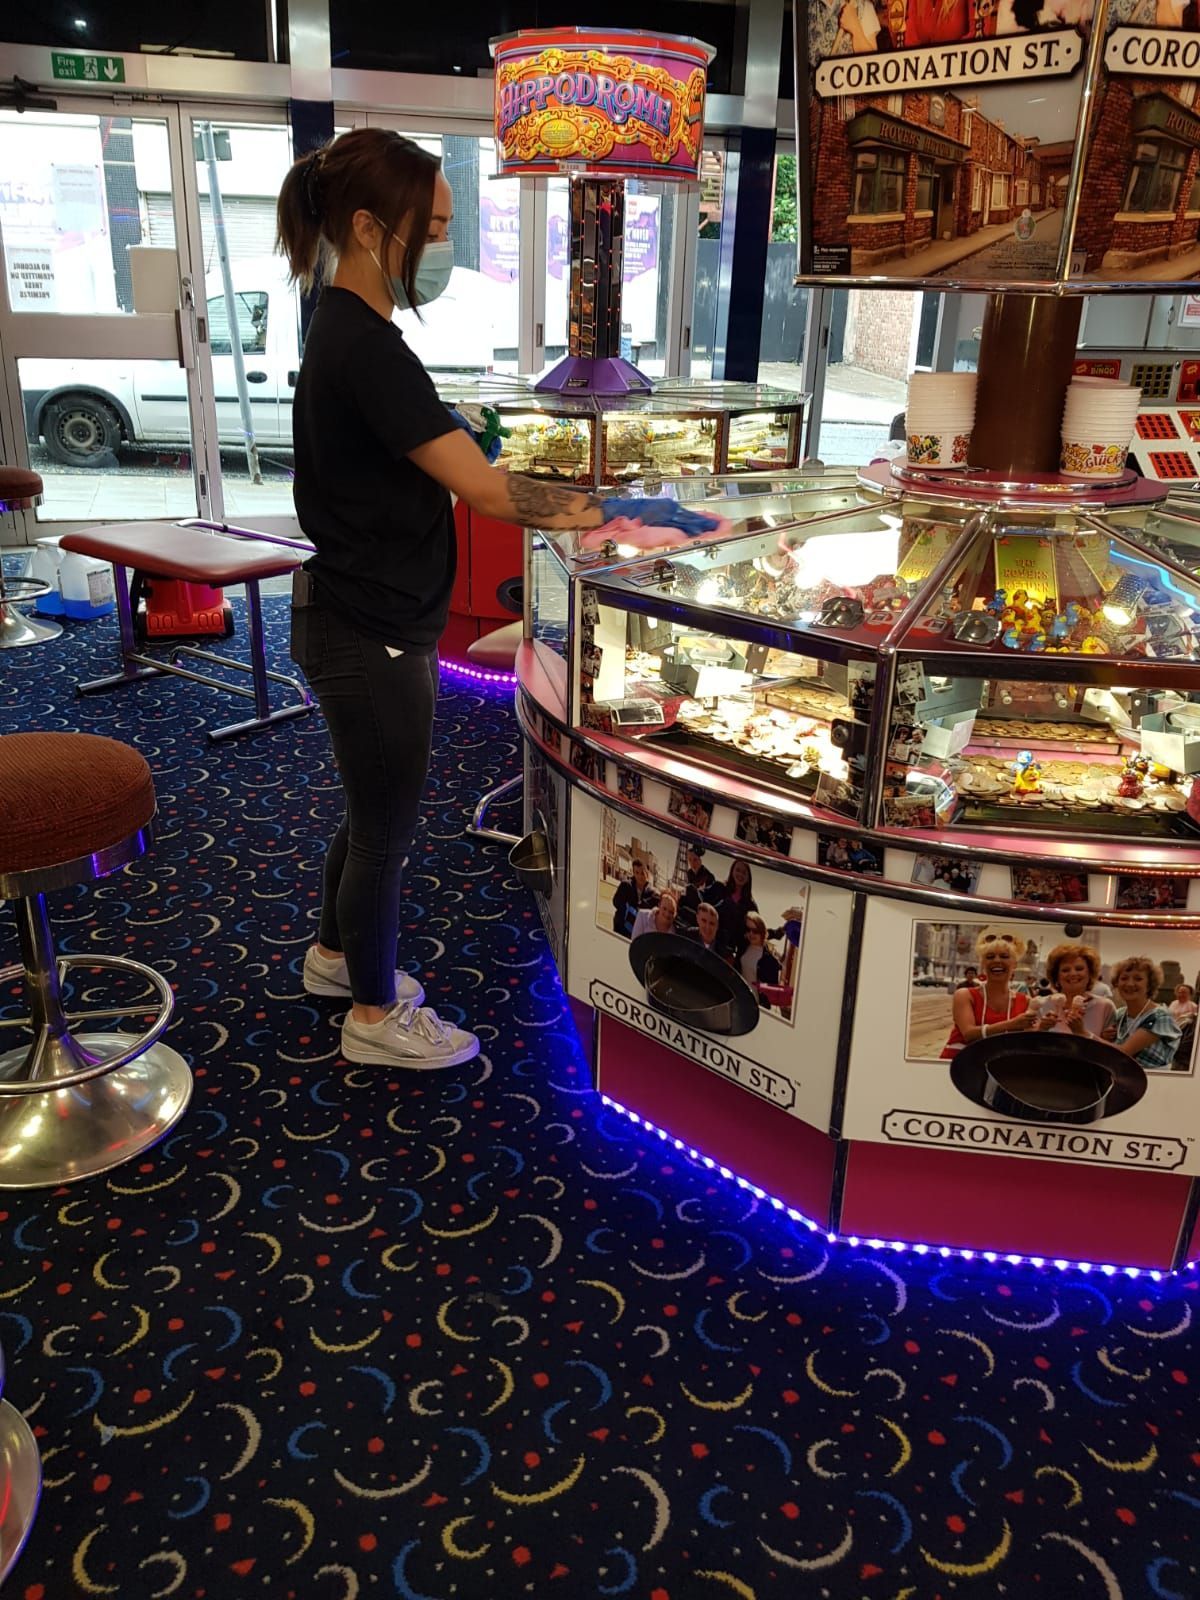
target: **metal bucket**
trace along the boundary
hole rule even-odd
[[[546,835],[541,829],[535,829],[519,840],[510,850],[508,859],[522,886],[534,893],[549,896],[553,887],[554,877],[554,865]]]

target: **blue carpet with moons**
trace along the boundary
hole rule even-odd
[[[509,873],[503,851],[463,836],[476,796],[519,763],[518,733],[505,695],[445,679],[428,798],[404,899],[401,956],[440,1011],[479,1030],[484,1054],[467,1068],[419,1079],[339,1062],[336,1004],[305,998],[299,967],[315,926],[323,845],[339,817],[339,786],[319,716],[215,749],[202,735],[226,706],[199,686],[163,681],[80,703],[72,683],[110,669],[116,629],[107,621],[0,659],[0,732],[74,727],[134,742],[153,766],[162,818],[155,850],[124,873],[51,902],[63,950],[130,953],[169,973],[180,1002],[169,1039],[194,1065],[196,1098],[179,1130],[146,1159],[69,1190],[0,1194],[0,1334],[8,1364],[8,1395],[37,1428],[47,1479],[37,1524],[5,1596],[316,1600],[627,1596],[639,1600],[1045,1596],[1109,1600],[1200,1596],[1200,1487],[1194,1282],[1146,1284],[834,1249],[608,1111],[593,1094],[533,906]],[[286,667],[284,603],[268,602],[271,649]],[[16,959],[11,914],[0,911],[0,960]]]

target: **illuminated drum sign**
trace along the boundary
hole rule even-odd
[[[631,32],[559,28],[523,32],[491,42],[495,65],[495,125],[501,174],[536,173],[566,169],[605,175],[641,175],[696,180],[700,166],[707,68],[714,50],[697,40]]]

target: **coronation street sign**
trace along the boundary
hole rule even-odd
[[[877,94],[942,87],[966,86],[1071,74],[1082,59],[1083,41],[1078,31],[1068,30],[862,55],[829,57],[818,65],[814,75],[815,91],[820,98]]]
[[[741,1056],[713,1037],[694,1031],[639,1000],[635,1000],[595,978],[589,985],[589,999],[594,1008],[685,1055],[711,1070],[724,1076],[772,1104],[791,1110],[795,1103],[797,1086],[781,1075]]]
[[[1143,76],[1165,76],[1175,78],[1200,78],[1200,35],[1173,30],[1120,27],[1114,30],[1105,47],[1105,64],[1110,73]]]
[[[1094,1131],[1068,1125],[1038,1126],[1023,1123],[907,1110],[891,1110],[883,1116],[882,1133],[888,1141],[1077,1162],[1166,1171],[1181,1167],[1187,1156],[1186,1144],[1177,1138]]]

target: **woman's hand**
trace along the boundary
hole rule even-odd
[[[1036,1031],[1050,1031],[1060,1019],[1060,1013],[1052,1008],[1046,1008],[1039,1013],[1033,1025]]]
[[[1018,1032],[1027,1031],[1035,1026],[1036,1018],[1033,1013],[1027,1011],[1015,1016],[1002,1025],[1007,1031]]]
[[[1115,1022],[1109,1022],[1102,1030],[1100,1036],[1102,1040],[1112,1043],[1116,1041],[1117,1037],[1117,1030]]]
[[[498,434],[492,437],[485,449],[483,434],[474,427],[469,419],[455,407],[447,407],[449,415],[458,427],[469,435],[485,456],[490,465],[495,463],[502,450],[502,439]]]

